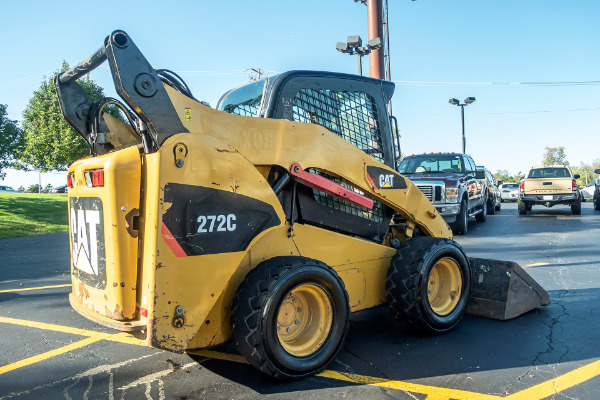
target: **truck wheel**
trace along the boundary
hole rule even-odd
[[[521,215],[525,215],[527,212],[527,204],[524,202],[520,200],[518,202],[518,213]]]
[[[343,346],[349,327],[349,318],[350,312],[348,295],[343,282],[333,269],[319,261],[300,257],[276,257],[260,264],[250,272],[238,290],[232,305],[232,317],[233,339],[240,353],[256,368],[270,376],[280,379],[299,379],[315,374],[323,370],[337,355]]]
[[[452,229],[455,234],[466,234],[468,230],[468,217],[467,202],[464,198],[461,202],[460,211],[457,216],[456,220],[452,225]]]
[[[486,199],[482,204],[481,208],[481,212],[476,215],[476,221],[479,222],[485,222],[487,218],[488,208],[488,204],[487,206],[488,201]]]
[[[494,203],[494,198],[490,199],[488,199],[487,210],[487,214],[490,215],[494,215],[497,209]]]
[[[581,213],[581,201],[576,201],[578,202],[571,203],[571,208],[573,216],[574,215],[580,215]]]
[[[449,239],[426,237],[416,237],[409,240],[400,248],[392,259],[387,278],[386,286],[388,305],[395,318],[410,327],[424,333],[439,334],[453,329],[463,317],[470,297],[471,279],[470,267],[465,253],[457,243]]]

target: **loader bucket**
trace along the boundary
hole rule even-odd
[[[549,295],[528,273],[515,262],[476,258],[469,258],[472,272],[472,281],[471,298],[468,304],[467,313],[478,316],[499,320],[508,320],[523,314],[539,306],[546,306],[550,304]]]

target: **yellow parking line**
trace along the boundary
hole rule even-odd
[[[90,344],[104,339],[101,334],[94,337],[90,337],[68,345],[34,356],[0,367],[0,375],[6,373],[50,358],[88,345]]]
[[[524,265],[523,264],[522,268],[526,268],[540,266],[549,265],[549,263],[545,263],[541,262],[543,263],[536,263]]]
[[[496,400],[503,399],[502,397],[452,389],[424,385],[401,381],[397,381],[386,379],[326,370],[316,376],[350,382],[405,391],[415,393],[426,394],[428,400],[454,399],[459,400]]]
[[[599,360],[532,387],[505,397],[418,384],[406,382],[326,370],[316,376],[361,384],[400,390],[427,395],[426,400],[447,400],[451,399],[462,400],[540,400],[556,394],[600,375],[600,360]],[[82,340],[66,346],[4,366],[0,367],[0,374],[20,368],[67,352],[101,340],[106,340],[120,343],[146,346],[144,343],[129,334],[124,332],[112,334],[32,321],[0,317],[0,323],[4,323],[54,331],[79,335],[88,337]],[[190,354],[239,363],[248,363],[242,356],[209,350],[189,351]]]
[[[29,327],[77,335],[90,337],[92,338],[101,337],[101,339],[120,343],[148,346],[140,340],[125,332],[121,332],[114,334],[105,333],[59,325],[26,320],[3,317],[0,316],[0,323],[4,323]]]
[[[46,289],[69,287],[72,285],[70,284],[64,284],[60,285],[48,286],[29,288],[12,289],[6,290],[0,290],[0,293],[18,292],[23,291],[39,290]]]
[[[23,326],[34,328],[78,335],[82,336],[95,337],[100,335],[105,336],[106,334],[100,332],[71,327],[52,324],[33,321],[3,317],[0,316],[0,323],[4,323]]]
[[[600,361],[596,361],[547,381],[516,393],[506,398],[508,399],[515,400],[543,399],[556,394],[600,375]]]

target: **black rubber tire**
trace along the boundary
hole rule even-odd
[[[477,213],[475,217],[477,222],[485,222],[487,218],[488,210],[488,203],[487,198],[482,204],[481,209],[482,207],[481,212]]]
[[[518,213],[521,215],[525,215],[527,212],[527,204],[524,202],[520,200],[518,202]]]
[[[593,201],[594,208],[596,211],[600,211],[600,192],[599,194],[597,190],[594,192]]]
[[[283,380],[300,379],[319,373],[334,359],[343,347],[349,327],[350,308],[348,295],[342,280],[333,269],[319,261],[301,257],[276,257],[261,263],[249,273],[237,292],[232,305],[232,319],[233,339],[240,353],[257,369],[270,376]],[[295,287],[305,284],[314,284],[325,290],[331,303],[333,314],[331,330],[322,345],[310,355],[297,357],[287,352],[280,343],[277,333],[277,314],[280,304]]]
[[[463,199],[461,202],[460,211],[456,218],[456,221],[452,223],[452,229],[454,234],[461,234],[463,235],[467,233],[468,229],[468,219],[467,200]]]
[[[493,215],[495,214],[497,209],[494,203],[495,198],[490,198],[492,199],[488,199],[487,210],[487,214],[489,215]]]
[[[440,238],[426,237],[414,237],[401,246],[392,260],[388,272],[386,287],[388,306],[396,320],[421,333],[438,334],[454,329],[465,313],[470,296],[471,288],[471,269],[467,258],[462,248],[454,240]],[[439,315],[434,312],[429,304],[427,291],[429,276],[434,265],[442,258],[452,258],[460,268],[462,283],[462,289],[459,300],[453,311],[444,316]]]
[[[573,216],[574,215],[581,215],[581,201],[579,201],[571,203],[571,208]]]

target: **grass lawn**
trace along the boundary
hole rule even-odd
[[[68,217],[67,194],[12,194],[2,193],[0,196],[0,239],[12,237],[25,236],[65,231],[68,231]]]

